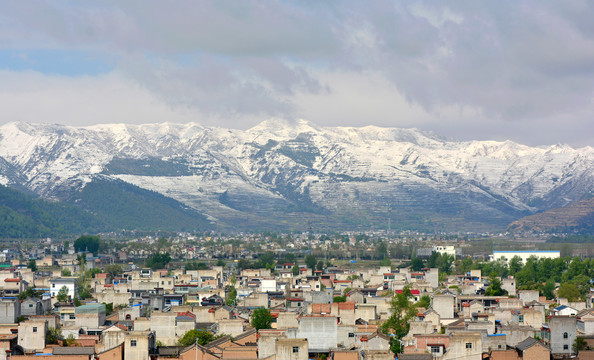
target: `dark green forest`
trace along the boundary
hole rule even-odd
[[[70,200],[63,202],[54,202],[35,197],[10,188],[0,185],[0,238],[31,238],[101,232],[106,231],[133,230],[193,231],[209,229],[210,225],[203,215],[170,198],[120,181],[105,180],[97,180],[88,184]]]

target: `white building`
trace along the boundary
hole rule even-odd
[[[50,280],[50,287],[51,297],[54,298],[58,295],[59,291],[64,287],[66,287],[68,291],[68,295],[71,299],[78,298],[78,283],[77,278],[58,278]]]
[[[446,246],[442,245],[437,245],[432,247],[432,252],[436,252],[442,254],[446,254],[454,257],[454,258],[461,252],[454,247],[455,246],[450,245]]]
[[[520,257],[524,264],[529,258],[533,256],[539,259],[544,258],[548,258],[553,259],[560,258],[560,251],[551,250],[549,251],[539,251],[533,250],[535,251],[494,251],[492,257],[491,255],[491,260],[498,260],[502,259],[508,261],[509,261],[516,256]]]

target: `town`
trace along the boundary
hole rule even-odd
[[[6,242],[0,257],[0,348],[0,360],[49,359],[78,360],[229,359],[431,359],[497,359],[590,358],[594,353],[594,290],[590,289],[594,263],[583,256],[587,249],[542,250],[543,246],[514,244],[515,249],[492,251],[466,237],[410,234],[393,237],[375,234],[277,234],[273,233],[230,235],[208,233],[199,235],[179,234],[167,237],[141,236],[125,241],[83,235],[77,239]]]

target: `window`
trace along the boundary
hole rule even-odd
[[[566,339],[568,338],[568,333],[566,332],[563,333],[563,338]]]
[[[69,319],[73,320],[76,319],[75,315],[74,314],[70,314],[69,317]]]
[[[348,333],[348,337],[351,338],[355,337],[354,336],[354,333]]]
[[[524,321],[524,315],[519,315],[518,321],[521,323],[525,322]]]
[[[52,288],[55,288],[55,283],[53,283],[52,286]]]
[[[292,347],[292,352],[294,353],[298,353],[299,351],[299,347],[295,346]]]
[[[566,343],[563,347],[564,350],[568,350],[569,348],[567,344]]]
[[[137,341],[135,340],[131,340],[130,345],[132,347],[136,347],[137,345]]]
[[[32,302],[31,304],[30,302],[29,307],[32,308],[33,306]]]
[[[37,331],[37,327],[33,327],[33,332],[36,333]]]
[[[472,343],[466,343],[466,349],[472,349]]]
[[[431,353],[438,353],[442,352],[439,350],[441,350],[439,346],[431,346]]]

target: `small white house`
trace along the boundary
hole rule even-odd
[[[62,287],[66,287],[68,291],[68,295],[71,299],[78,298],[78,283],[77,278],[56,278],[50,280],[50,289],[51,297],[55,299]]]

